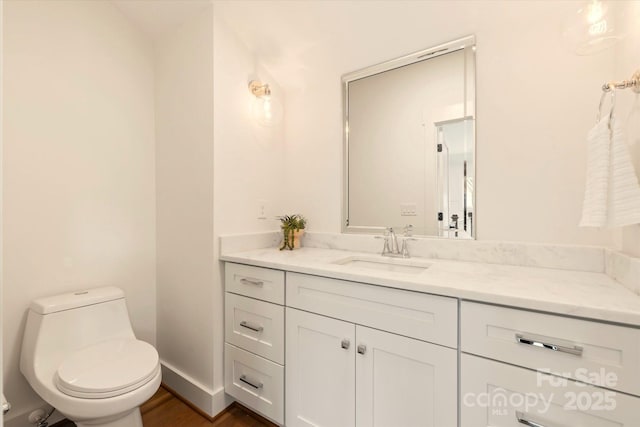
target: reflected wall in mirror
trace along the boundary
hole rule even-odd
[[[475,38],[471,36],[355,72],[343,76],[345,155],[343,218],[343,232],[377,233],[387,227],[399,229],[411,224],[416,235],[474,239],[476,218],[475,211]]]

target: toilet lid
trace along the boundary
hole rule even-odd
[[[56,374],[56,384],[59,390],[68,395],[85,398],[102,398],[116,396],[138,388],[153,378],[160,369],[158,354],[154,347],[145,342],[129,338],[105,341],[77,351],[68,356],[59,367]]]

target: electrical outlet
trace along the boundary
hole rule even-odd
[[[268,202],[265,200],[258,200],[258,214],[257,218],[261,220],[266,220],[267,218],[267,206]]]
[[[417,207],[416,203],[401,203],[400,208],[400,215],[403,216],[417,216]]]

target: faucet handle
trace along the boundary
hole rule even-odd
[[[391,252],[389,245],[389,240],[390,234],[394,231],[389,227],[384,229],[386,230],[385,231],[383,236],[374,236],[375,239],[384,239],[384,243],[382,253],[380,254],[384,255]]]
[[[409,224],[405,226],[404,226],[403,230],[404,232],[404,236],[406,237],[410,237],[413,229],[413,225]]]
[[[407,242],[409,241],[413,241],[418,240],[418,239],[410,237],[404,237],[402,241],[402,246],[401,253],[403,258],[410,258],[410,254],[409,254]]]

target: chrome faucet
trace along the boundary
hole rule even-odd
[[[408,225],[404,227],[404,237],[400,246],[398,242],[398,239],[392,227],[385,228],[384,243],[381,255],[384,256],[394,257],[409,258],[410,256],[407,245],[407,240],[415,240],[414,238],[410,238],[410,233],[412,229],[412,225]]]

